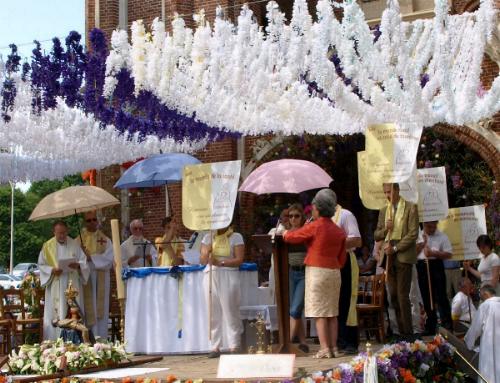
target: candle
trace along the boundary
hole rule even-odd
[[[112,219],[111,222],[112,238],[114,254],[115,268],[115,272],[117,288],[117,299],[125,299],[125,288],[124,283],[122,277],[122,263],[120,241],[119,228],[119,224],[117,219]]]

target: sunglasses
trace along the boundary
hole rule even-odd
[[[93,218],[89,219],[84,220],[87,222],[97,222],[97,218]]]
[[[299,218],[302,216],[299,214],[289,214],[288,217],[291,218]]]

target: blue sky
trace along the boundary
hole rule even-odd
[[[85,0],[0,0],[0,53],[5,61],[6,57],[11,50],[7,47],[11,43],[18,45],[21,57],[29,57],[34,46],[30,43],[35,39],[40,41],[45,40],[49,40],[41,44],[45,49],[50,50],[52,45],[50,40],[55,37],[59,37],[63,41],[71,30],[75,30],[84,36],[85,30]]]
[[[18,46],[21,58],[30,57],[33,46],[32,41],[36,39],[42,42],[43,48],[50,52],[52,46],[51,39],[58,36],[63,41],[71,30],[77,30],[83,37],[82,41],[85,42],[85,0],[0,0],[0,54],[5,62],[7,56],[10,52],[9,44],[14,43]],[[31,183],[15,185],[25,192]]]

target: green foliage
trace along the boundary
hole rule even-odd
[[[23,193],[15,188],[14,197],[14,265],[24,262],[37,262],[39,252],[44,242],[52,236],[52,226],[53,220],[45,220],[33,222],[28,220],[31,213],[41,199],[48,194],[72,185],[82,184],[83,182],[79,175],[65,177],[62,181],[41,181],[33,183],[27,193]],[[8,269],[10,253],[10,240],[11,190],[10,186],[4,186],[0,188],[0,265]],[[68,217],[64,220],[68,223],[70,235],[74,237],[78,234],[77,219],[73,217]]]

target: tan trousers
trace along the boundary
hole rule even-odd
[[[413,335],[412,316],[410,298],[410,290],[411,286],[413,265],[399,262],[395,256],[391,263],[391,268],[388,272],[388,284],[390,296],[389,297],[394,308],[399,329],[400,335],[405,336]]]
[[[458,293],[459,289],[458,288],[458,284],[461,277],[462,271],[458,268],[454,269],[445,269],[446,281],[446,290],[447,296],[450,302],[453,300],[454,295]]]

